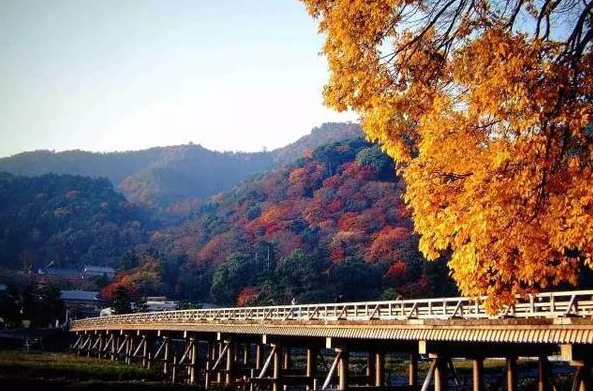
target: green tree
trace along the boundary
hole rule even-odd
[[[127,270],[131,269],[136,268],[139,264],[140,259],[136,252],[132,250],[127,250],[122,256],[119,263],[119,269],[122,270]]]
[[[180,267],[178,276],[175,283],[174,292],[175,296],[183,300],[188,300],[192,301],[197,300],[206,300],[209,296],[213,278],[214,271],[210,265],[205,264],[185,263]]]
[[[425,262],[422,264],[423,274],[427,281],[429,289],[426,292],[426,296],[433,297],[444,297],[457,296],[459,292],[454,280],[451,277],[451,273],[449,268],[447,265],[447,259],[443,257],[433,262]]]
[[[132,312],[131,308],[132,296],[130,291],[126,287],[120,286],[114,290],[113,296],[110,302],[110,306],[116,314],[123,314]]]
[[[34,321],[36,325],[42,326],[46,326],[55,322],[55,320],[61,320],[64,312],[64,304],[61,298],[60,290],[57,286],[50,284],[42,287],[38,290],[38,300],[36,304]]]
[[[321,298],[328,298],[324,290],[325,277],[323,273],[328,267],[327,258],[322,257],[317,254],[313,255],[308,255],[299,248],[279,262],[276,272],[278,287],[286,300],[297,299],[299,303],[304,303],[313,301],[317,301]]]
[[[96,277],[92,278],[94,285],[95,283],[95,287],[100,290],[109,285],[110,281],[110,279],[104,274],[101,275]]]
[[[22,318],[21,309],[19,301],[20,292],[16,286],[11,284],[7,286],[7,289],[4,294],[0,295],[0,316],[4,319],[6,328],[12,328],[20,326]]]
[[[392,159],[382,152],[379,146],[376,145],[371,147],[363,149],[356,155],[356,161],[360,164],[372,167],[380,179],[394,179],[394,164]]]
[[[147,303],[146,297],[142,296],[141,296],[134,301],[134,312],[147,312],[149,309]]]
[[[43,327],[54,326],[55,320],[61,320],[64,313],[64,306],[60,296],[60,290],[57,286],[50,284],[41,287],[28,283],[21,286],[9,285],[5,294],[0,297],[0,314],[5,320],[8,327],[20,327],[23,320],[30,321],[30,327]]]
[[[379,297],[379,292],[381,284],[381,273],[379,269],[373,265],[356,258],[348,258],[345,260],[335,264],[329,269],[329,281],[336,296],[343,295],[344,299],[350,301],[363,300],[367,300]]]
[[[257,298],[253,304],[256,305],[274,305],[287,304],[286,299],[282,293],[282,291],[278,285],[274,278],[266,277],[258,281],[258,285],[259,293]]]
[[[211,292],[214,299],[217,303],[230,305],[234,304],[238,295],[242,288],[252,285],[255,281],[257,271],[255,267],[254,262],[251,256],[244,254],[237,253],[232,255],[216,269],[213,278]]]

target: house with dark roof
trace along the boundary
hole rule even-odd
[[[98,316],[101,310],[107,305],[107,301],[100,296],[99,292],[94,291],[72,290],[62,290],[60,296],[67,310],[68,314],[67,318],[74,319]]]
[[[86,265],[83,269],[82,273],[85,278],[92,277],[97,277],[104,276],[109,279],[113,279],[115,275],[115,269],[110,267],[90,265]]]
[[[75,268],[65,268],[59,267],[52,266],[48,267],[39,268],[37,272],[40,275],[63,278],[74,279],[81,278],[82,275],[80,270]]]

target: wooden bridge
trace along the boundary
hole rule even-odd
[[[591,366],[593,362],[593,290],[545,293],[523,299],[493,316],[487,313],[481,301],[468,298],[452,298],[302,305],[208,309],[128,314],[78,320],[73,322],[71,330],[78,336],[71,349],[80,354],[130,363],[137,362],[147,367],[158,365],[172,380],[202,385],[206,389],[218,384],[252,389],[361,390],[390,390],[445,391],[452,387],[460,388],[455,364],[460,359],[471,360],[473,371],[471,388],[475,391],[484,391],[484,359],[500,358],[505,360],[504,382],[508,391],[517,391],[519,358],[538,359],[537,391],[559,391],[548,357],[558,355],[572,367],[572,391],[591,391]],[[386,355],[398,356],[407,363],[406,386],[387,385],[385,376]],[[420,380],[418,359],[429,359],[429,368]]]

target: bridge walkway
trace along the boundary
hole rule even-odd
[[[517,391],[517,360],[521,357],[535,357],[539,361],[538,391],[553,390],[555,386],[549,357],[558,354],[574,368],[573,390],[591,390],[591,365],[593,361],[593,290],[548,292],[519,299],[516,304],[505,308],[497,314],[489,314],[483,304],[484,298],[475,299],[463,297],[449,298],[256,307],[224,308],[126,314],[73,321],[71,331],[78,336],[71,349],[79,354],[141,363],[145,366],[157,365],[176,382],[181,380],[208,388],[215,384],[234,384],[246,388],[266,388],[277,391],[285,387],[313,390],[340,389],[394,389],[385,381],[385,359],[388,354],[397,355],[408,362],[408,385],[400,389],[427,391],[431,386],[437,391],[445,391],[455,385],[456,373],[454,362],[460,358],[472,361],[474,391],[484,391],[483,361],[493,357],[506,359],[506,390]],[[422,383],[419,383],[418,362],[420,358],[428,358],[430,365]],[[366,373],[352,373],[352,360],[359,361],[362,354]],[[320,357],[330,357],[331,365],[321,371],[319,364]],[[299,362],[298,370],[290,364],[293,357]]]

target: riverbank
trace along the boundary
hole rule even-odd
[[[33,352],[10,350],[0,350],[0,388],[4,391],[12,390],[37,389],[44,391],[63,390],[77,390],[81,391],[102,390],[116,391],[123,390],[129,391],[142,390],[168,391],[189,389],[188,386],[166,383],[159,371],[146,369],[133,365],[127,365],[123,363],[76,356],[63,353]]]

